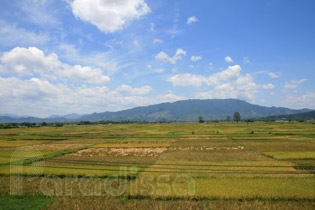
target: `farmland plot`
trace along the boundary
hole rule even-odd
[[[47,208],[83,209],[87,207],[97,209],[105,207],[111,208],[114,204],[120,208],[149,208],[156,205],[161,209],[179,208],[184,209],[218,209],[222,208],[233,209],[297,209],[301,207],[312,210],[315,200],[315,153],[314,124],[306,123],[253,123],[249,124],[243,123],[168,123],[162,124],[93,125],[89,126],[66,126],[59,128],[22,128],[9,130],[13,135],[0,131],[0,154],[0,203],[15,198],[8,196],[12,191],[10,182],[12,173],[12,163],[19,173],[16,177],[23,179],[22,196],[38,196],[33,198],[38,201],[38,205]],[[14,152],[21,148],[28,148],[29,152],[25,152],[14,158]],[[42,200],[48,196],[49,200]]]

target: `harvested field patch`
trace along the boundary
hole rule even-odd
[[[117,142],[114,143],[121,144],[168,144],[176,142],[176,140],[175,139],[171,139],[165,138],[166,139],[160,138],[142,138],[136,137],[138,138],[130,138],[122,140],[120,140]]]
[[[122,143],[120,144],[117,143],[113,144],[99,144],[92,147],[99,148],[99,147],[102,148],[149,148],[164,147],[168,147],[171,145],[169,144],[155,144],[141,143],[137,144],[131,143]]]
[[[160,147],[162,148],[91,148],[84,150],[79,151],[76,153],[70,154],[70,156],[115,156],[113,157],[122,156],[138,156],[143,157],[148,156],[152,156],[156,157],[168,149],[164,147]]]

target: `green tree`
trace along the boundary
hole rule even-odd
[[[55,127],[63,127],[64,124],[62,123],[57,122],[56,124],[55,122]]]
[[[245,119],[246,124],[247,122],[247,127],[250,122],[255,122],[255,120],[253,119]]]
[[[226,119],[227,122],[230,122],[231,121],[231,117],[229,116],[227,116]]]
[[[235,112],[234,115],[233,119],[235,122],[239,122],[241,120],[241,116],[239,112]]]
[[[42,121],[41,126],[47,126],[49,125],[45,122],[43,122]]]
[[[29,122],[24,122],[19,124],[22,126],[29,127],[32,127],[32,124]]]
[[[204,123],[204,121],[203,116],[199,115],[198,118],[199,123]]]

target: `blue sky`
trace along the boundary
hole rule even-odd
[[[43,117],[57,114],[84,113],[115,111],[138,106],[189,99],[236,98],[260,105],[315,109],[315,12],[315,0],[256,0],[209,0],[205,1],[171,0],[34,0],[1,0],[0,12],[0,114],[29,115]]]

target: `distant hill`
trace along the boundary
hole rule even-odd
[[[257,118],[275,115],[283,115],[300,113],[310,111],[309,109],[293,110],[293,109],[274,107],[267,107],[256,105],[254,105],[244,101],[236,99],[210,99],[206,100],[189,100],[179,101],[172,103],[164,103],[142,107],[138,107],[131,109],[115,112],[111,112],[95,113],[81,117],[80,120],[93,121],[107,120],[118,121],[122,120],[139,121],[145,120],[146,121],[197,121],[199,115],[203,116],[205,120],[222,120],[229,116],[233,117],[234,112],[240,112],[242,118]]]
[[[61,115],[53,115],[47,118],[51,119],[58,118],[73,119],[77,119],[85,115],[86,114],[81,114],[71,113],[73,114]]]
[[[60,115],[53,115],[49,117],[45,118],[32,117],[28,116],[27,117],[15,115],[10,115],[0,116],[0,123],[5,123],[9,122],[14,123],[20,123],[27,122],[34,123],[45,122],[49,123],[62,122],[75,122],[79,120],[77,119],[85,115],[83,114],[78,114],[72,113],[74,114]]]
[[[25,118],[30,117],[28,116],[24,115],[26,116],[22,115],[24,116],[12,114],[2,114],[2,116],[4,116],[18,119],[19,118]]]
[[[204,119],[208,121],[213,120],[222,120],[229,116],[233,117],[234,112],[240,112],[242,119],[249,118],[260,118],[270,116],[295,114],[312,111],[308,109],[303,109],[297,110],[279,107],[269,107],[254,105],[244,101],[236,99],[216,99],[200,100],[197,99],[193,100],[186,100],[169,103],[164,103],[142,107],[138,107],[126,110],[114,112],[93,113],[76,118],[68,119],[64,117],[50,118],[37,118],[31,117],[14,119],[16,118],[4,116],[0,117],[0,122],[56,122],[87,121],[122,121],[122,120],[139,121],[197,121],[199,115],[202,115]]]
[[[315,111],[312,111],[308,112],[300,113],[296,114],[284,115],[272,116],[266,117],[266,119],[281,120],[315,120]]]
[[[68,119],[60,117],[61,118],[43,118],[31,117],[27,117],[15,118],[7,116],[0,116],[0,123],[21,123],[25,122],[36,123],[45,122],[49,123],[62,122],[71,122],[78,121],[75,119]]]

